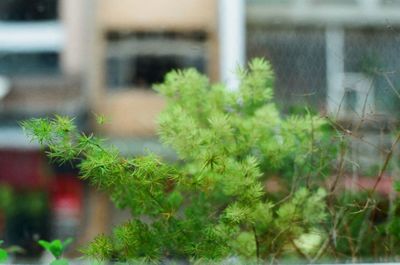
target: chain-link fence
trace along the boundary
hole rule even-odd
[[[247,58],[264,57],[270,61],[276,74],[275,91],[276,99],[281,108],[287,112],[304,111],[305,105],[312,111],[333,115],[341,128],[348,131],[352,140],[352,154],[351,159],[358,168],[365,173],[371,168],[379,168],[393,142],[393,132],[397,130],[400,112],[400,27],[398,23],[385,18],[390,16],[388,9],[383,8],[376,12],[366,13],[361,25],[354,16],[354,24],[346,15],[339,12],[341,5],[355,5],[361,2],[348,3],[336,2],[329,8],[321,8],[322,12],[328,10],[326,18],[316,16],[309,11],[318,8],[318,3],[307,1],[309,12],[304,6],[289,5],[301,0],[278,4],[282,6],[287,5],[287,9],[293,8],[290,12],[281,7],[276,8],[277,3],[268,4],[255,1],[249,2],[254,4],[249,8],[247,34]],[[374,1],[377,7],[389,6],[394,7],[397,2]],[[270,15],[260,16],[259,9],[264,7]],[[271,7],[269,11],[266,6]],[[375,14],[379,19],[374,18]]]
[[[336,76],[330,76],[327,67],[329,63],[329,54],[325,29],[316,27],[281,27],[275,28],[267,27],[249,28],[248,35],[248,57],[264,57],[270,60],[276,73],[276,96],[279,102],[287,109],[306,104],[320,111],[325,111],[329,102],[336,100],[329,97],[330,93],[336,92],[327,90],[331,89],[328,84],[328,79]],[[387,27],[389,28],[349,28],[343,30],[343,52],[335,58],[342,63],[342,74],[345,78],[342,83],[343,88],[339,87],[344,93],[335,104],[350,112],[355,112],[361,117],[363,106],[365,101],[370,112],[368,116],[385,116],[388,120],[398,119],[400,112],[400,57],[396,55],[400,53],[399,28]],[[352,82],[344,82],[351,78],[356,79]]]

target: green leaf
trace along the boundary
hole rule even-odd
[[[5,263],[8,259],[8,254],[4,249],[0,249],[0,261],[1,263]]]
[[[44,240],[40,240],[39,239],[38,244],[44,248],[46,250],[50,251],[51,246],[50,242]]]
[[[104,115],[93,113],[95,117],[97,124],[101,125],[105,125],[103,124],[107,123],[107,119]]]
[[[393,186],[394,184],[394,190],[398,192],[400,192],[400,181],[395,181],[397,182],[394,182]]]
[[[63,252],[73,241],[73,238],[68,238],[62,243],[63,248]]]
[[[52,265],[68,265],[69,263],[67,259],[57,259],[53,261],[49,264]]]
[[[63,250],[63,246],[60,240],[56,239],[58,240],[55,240],[51,242],[50,251],[54,256],[54,257],[58,259],[61,255]]]
[[[183,201],[183,197],[180,192],[176,191],[174,191],[168,196],[167,200],[169,204],[172,209],[175,209],[179,207]]]
[[[39,240],[38,242],[42,247],[48,251],[57,259],[61,256],[64,249],[63,243],[60,240],[56,239],[58,240],[54,240],[51,242],[50,242],[43,240]],[[67,245],[71,243],[72,242],[71,240],[67,240]]]

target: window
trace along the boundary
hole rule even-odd
[[[205,41],[205,34],[200,32],[186,33],[177,33],[171,32],[163,33],[140,32],[128,34],[110,33],[107,37],[108,41],[107,56],[107,86],[112,90],[130,89],[134,87],[139,88],[149,88],[155,83],[162,82],[165,74],[171,70],[184,68],[193,67],[202,72],[206,72]]]
[[[324,31],[317,28],[299,28],[295,29],[281,28],[270,29],[264,28],[253,28],[248,30],[247,56],[249,59],[255,57],[263,57],[268,59],[272,63],[276,76],[275,94],[278,101],[287,109],[306,103],[311,106],[317,109],[322,108],[325,104],[326,68],[326,64]]]
[[[54,20],[58,18],[58,0],[28,0],[30,1],[22,0],[0,0],[0,20],[5,21],[31,21],[50,20]]]
[[[46,75],[54,75],[59,73],[58,63],[59,59],[59,54],[52,52],[43,52],[39,53],[6,53],[0,54],[0,75],[3,75],[13,77],[23,76]]]
[[[400,70],[400,59],[393,54],[399,54],[400,50],[400,33],[399,29],[393,28],[383,30],[371,29],[354,29],[346,31],[344,43],[344,53],[345,57],[344,64],[344,71],[347,73],[358,73],[363,75],[365,85],[369,82],[373,85],[372,95],[371,102],[375,107],[374,111],[380,114],[391,113],[391,115],[399,113],[400,109],[400,98],[398,97],[400,85],[399,68]],[[365,83],[366,79],[370,80]]]
[[[0,0],[0,74],[9,77],[53,75],[60,73],[59,58],[59,54],[63,46],[63,29],[58,19],[58,0],[32,0],[28,1],[22,0]]]

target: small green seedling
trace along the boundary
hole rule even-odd
[[[8,259],[8,253],[5,249],[1,248],[0,249],[0,263],[5,263]],[[2,240],[0,240],[0,245],[3,244],[4,241]]]
[[[106,124],[108,121],[108,120],[104,115],[98,114],[97,114],[93,112],[94,115],[96,119],[97,124],[102,125]]]
[[[55,260],[50,263],[50,265],[68,265],[68,260],[61,257],[66,248],[71,244],[73,240],[72,238],[68,238],[63,243],[62,241],[57,239],[50,242],[43,240],[39,240],[38,242],[44,249],[48,251],[54,256]]]

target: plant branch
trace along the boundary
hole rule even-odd
[[[256,253],[257,261],[259,264],[260,258],[260,244],[257,233],[256,229],[254,225],[255,224],[251,224],[254,236],[255,243],[256,247]]]
[[[400,133],[399,133],[396,138],[391,147],[387,153],[384,163],[376,180],[372,189],[369,193],[369,198],[371,198],[371,197],[374,193],[375,192],[378,185],[382,179],[386,170],[393,155],[395,148],[399,142],[400,140]]]

